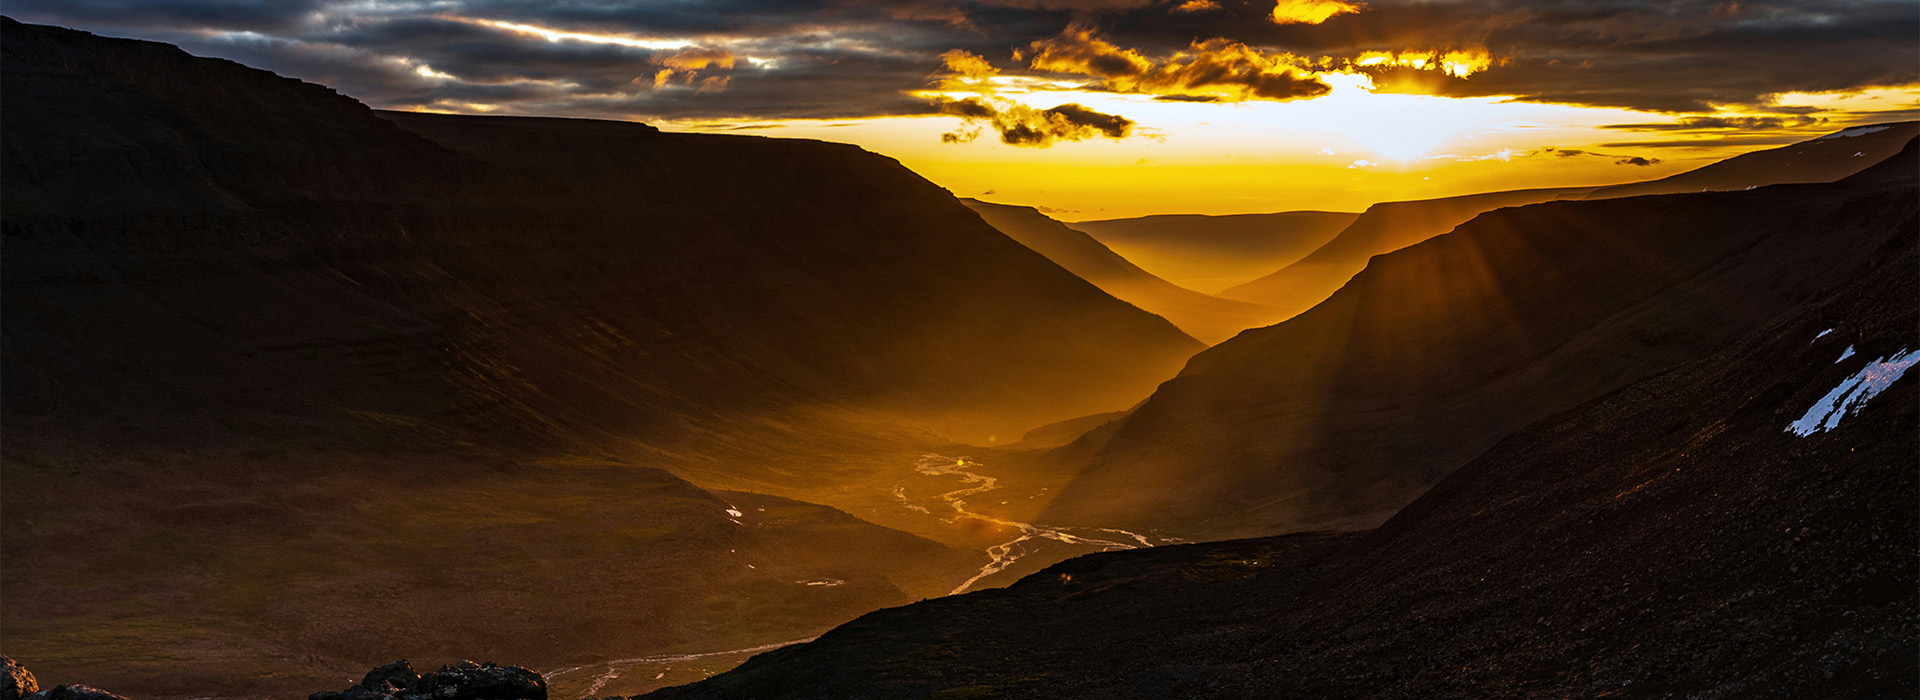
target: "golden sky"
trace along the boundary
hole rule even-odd
[[[1456,98],[1371,92],[1361,80],[1336,80],[1327,96],[1286,102],[1253,101],[1230,104],[1157,101],[1143,96],[1069,92],[1047,93],[1041,103],[1064,101],[1130,117],[1145,137],[1057,142],[1046,148],[1018,147],[987,137],[963,143],[943,142],[939,135],[962,127],[961,119],[945,116],[678,125],[688,130],[733,130],[753,125],[746,133],[850,142],[894,158],[957,195],[1045,208],[1055,218],[1072,221],[1171,213],[1219,214],[1305,210],[1358,211],[1375,202],[1524,188],[1609,184],[1659,178],[1752,150],[1811,138],[1858,123],[1907,118],[1920,101],[1920,90],[1907,88],[1784,97],[1782,106],[1818,104],[1834,111],[1825,122],[1756,129],[1620,129],[1608,125],[1685,125],[1681,116],[1618,109],[1516,102],[1497,97]],[[1648,165],[1622,162],[1644,157]]]
[[[1754,149],[1777,146],[1864,123],[1920,118],[1920,5],[1909,0],[1049,0],[604,0],[568,3],[505,3],[492,0],[309,0],[213,3],[196,0],[12,0],[6,11],[17,19],[161,41],[322,84],[381,109],[646,121],[669,130],[744,133],[850,142],[892,157],[959,195],[1040,207],[1066,220],[1176,213],[1360,210],[1373,202],[1519,188],[1609,184],[1661,177]]]

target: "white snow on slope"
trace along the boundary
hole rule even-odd
[[[1847,138],[1855,137],[1887,130],[1891,126],[1863,126],[1848,128],[1836,133],[1823,136],[1815,140],[1825,140],[1844,137]]]
[[[1837,428],[1842,418],[1859,411],[1866,402],[1883,391],[1901,377],[1909,369],[1920,361],[1920,350],[1902,352],[1875,360],[1858,372],[1847,378],[1813,405],[1800,419],[1790,424],[1786,430],[1802,437]]]

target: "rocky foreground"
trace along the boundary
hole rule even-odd
[[[461,661],[425,675],[416,671],[407,660],[402,659],[370,670],[359,683],[340,691],[323,691],[312,693],[308,700],[547,700],[548,692],[544,678],[538,673],[523,667]],[[124,696],[81,684],[65,684],[42,690],[35,675],[14,659],[0,656],[0,700],[129,700]]]
[[[129,700],[123,696],[81,684],[64,684],[45,689],[41,688],[35,675],[18,662],[8,657],[0,656],[0,700]]]
[[[500,666],[493,663],[477,664],[468,660],[448,665],[432,673],[420,674],[404,659],[371,669],[361,682],[342,691],[323,691],[310,694],[310,700],[546,700],[548,693],[544,678],[537,672],[518,666]]]

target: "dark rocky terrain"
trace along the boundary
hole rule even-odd
[[[1167,319],[1203,343],[1214,344],[1251,327],[1262,325],[1275,313],[1266,307],[1219,298],[1181,287],[1154,276],[1082,232],[1050,218],[1031,207],[1010,206],[968,199],[963,201],[990,224],[1017,241],[1042,254],[1083,279],[1093,283],[1115,297]]]
[[[44,689],[40,687],[37,677],[29,670],[12,658],[0,656],[0,700],[128,700],[122,696],[83,684],[63,684]]]
[[[1375,530],[1349,533],[1307,533],[1092,555],[1061,563],[1005,588],[874,612],[808,643],[769,652],[706,682],[655,692],[649,698],[1187,698],[1782,697],[1904,698],[1920,693],[1920,524],[1915,456],[1920,453],[1920,375],[1873,368],[1920,349],[1920,262],[1911,220],[1869,243],[1827,284],[1710,352],[1548,417],[1498,442]],[[1852,378],[1879,372],[1884,393],[1851,404],[1831,429],[1801,436],[1788,427]],[[1908,155],[1873,176],[1911,196],[1920,161]],[[1678,206],[1740,195],[1634,199],[1632,206]],[[1860,179],[1850,184],[1786,189],[1776,198],[1871,187]],[[1802,250],[1833,243],[1823,235],[1801,237]]]
[[[1299,211],[1262,214],[1212,215],[1171,214],[1119,219],[1073,222],[1068,226],[1087,233],[1104,245],[1156,275],[1177,285],[1210,294],[1266,275],[1293,263],[1332,239],[1360,215],[1352,212]]]
[[[1165,321],[1117,300],[994,230],[947,193],[890,160],[847,145],[762,138],[668,134],[640,124],[575,120],[445,117],[376,112],[330,90],[169,46],[0,21],[6,100],[0,101],[1,379],[4,416],[0,641],[34,668],[144,697],[304,694],[338,670],[402,656],[436,662],[483,655],[545,668],[651,653],[734,649],[810,636],[865,611],[945,591],[975,568],[982,556],[858,520],[847,512],[892,496],[859,488],[883,468],[909,474],[921,449],[1131,406],[1202,346]],[[838,497],[842,509],[758,495]]]
[[[1190,532],[1232,537],[1301,529],[1371,527],[1515,430],[1714,351],[1854,274],[1891,240],[1913,235],[1920,196],[1910,182],[1856,181],[1817,185],[1782,185],[1747,191],[1551,203],[1489,211],[1446,235],[1379,257],[1326,302],[1282,324],[1250,331],[1204,352],[1112,430],[1063,449],[1059,458],[1078,465],[1078,475],[1044,516],[1055,522],[1101,522],[1124,528],[1178,525]]]

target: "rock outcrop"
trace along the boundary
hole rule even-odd
[[[362,682],[341,691],[322,691],[311,694],[308,700],[547,700],[548,692],[545,680],[539,673],[519,666],[502,666],[490,662],[482,664],[464,660],[427,674],[418,674],[404,658],[376,668],[368,672]]]
[[[0,656],[0,700],[19,700],[24,696],[40,690],[37,680],[31,672],[18,662],[10,657]]]
[[[17,661],[9,657],[0,656],[0,700],[129,700],[123,696],[82,684],[64,684],[44,689],[40,687],[35,675]]]

